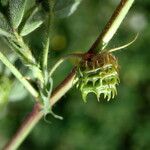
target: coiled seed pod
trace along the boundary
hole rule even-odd
[[[102,53],[92,56],[88,58],[83,59],[80,63],[78,67],[78,76],[77,74],[78,81],[76,87],[81,91],[83,100],[86,102],[86,98],[89,93],[91,93],[91,92],[96,94],[96,95],[99,102],[100,95],[103,94],[105,99],[106,98],[108,101],[112,98],[117,94],[116,85],[120,84],[119,83],[118,67],[118,63],[117,59],[113,55],[108,52],[102,52]]]

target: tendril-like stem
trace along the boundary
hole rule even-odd
[[[117,48],[113,48],[109,50],[108,51],[108,52],[112,52],[120,50],[125,48],[129,46],[135,42],[138,37],[138,34],[137,34],[134,39],[130,42],[122,46],[116,47]]]
[[[78,58],[82,59],[82,58],[84,54],[70,54],[66,56],[65,56],[58,60],[52,68],[49,73],[49,77],[51,77],[54,72],[60,65],[62,63],[67,59],[72,58]]]

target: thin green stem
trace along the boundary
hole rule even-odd
[[[66,56],[65,56],[58,60],[52,68],[49,73],[49,77],[51,77],[54,72],[60,65],[62,63],[67,59],[72,58],[78,58],[82,59],[82,58],[84,54],[70,54]]]
[[[134,39],[130,42],[122,46],[116,47],[117,48],[113,48],[109,50],[108,51],[108,52],[112,52],[120,50],[125,48],[129,46],[135,42],[138,37],[138,34],[137,34]]]
[[[48,19],[47,28],[46,38],[47,36],[46,40],[46,44],[43,51],[43,69],[44,71],[47,70],[48,61],[48,57],[50,42],[50,38],[51,24],[51,18],[52,20],[51,15],[49,15]]]
[[[10,70],[14,75],[24,86],[33,96],[33,97],[37,98],[39,94],[38,93],[32,86],[23,76],[16,68],[7,58],[4,54],[0,52],[0,59]]]
[[[50,4],[49,5],[50,9],[47,22],[47,27],[46,25],[47,30],[46,37],[47,35],[46,39],[46,43],[45,47],[43,51],[43,67],[44,71],[47,70],[48,61],[48,57],[50,42],[50,36],[52,29],[53,19],[54,15],[53,14],[53,10],[54,2],[51,0],[49,2]]]
[[[18,55],[18,57],[20,57],[25,63],[29,63],[28,55],[27,57],[23,51],[21,51],[21,50],[13,41],[7,38],[3,38],[4,42],[10,47],[10,49]],[[31,63],[32,65],[32,62]]]
[[[17,42],[19,46],[20,46],[23,51],[22,53],[24,53],[24,54],[28,60],[29,63],[36,64],[35,58],[33,56],[31,51],[27,45],[24,41],[22,37],[15,31],[14,32],[16,39],[15,43],[16,42]]]
[[[50,46],[49,34],[48,36],[45,47],[43,51],[44,52],[43,55],[43,66],[44,70],[47,70],[48,60],[49,44]]]

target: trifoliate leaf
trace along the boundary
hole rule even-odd
[[[62,18],[67,17],[71,15],[75,12],[82,0],[56,0],[56,2],[54,6],[54,9],[53,10],[55,15]]]
[[[0,35],[10,37],[11,35],[11,27],[10,27],[8,22],[4,15],[0,12]]]
[[[17,29],[21,22],[23,18],[24,13],[26,5],[26,1],[28,0],[9,0],[9,5],[10,17],[13,28]]]
[[[23,36],[27,35],[35,30],[39,27],[40,27],[40,26],[44,21],[44,17],[45,19],[44,13],[41,8],[42,7],[36,7],[32,12],[29,17],[26,21],[24,25],[21,30],[20,35]]]

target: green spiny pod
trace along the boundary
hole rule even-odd
[[[120,84],[119,83],[118,66],[118,62],[115,56],[108,52],[101,52],[101,53],[91,56],[89,56],[81,61],[78,67],[78,72],[77,76],[78,80],[76,87],[81,91],[83,100],[86,102],[86,98],[89,93],[91,93],[91,92],[96,94],[98,100],[99,102],[100,95],[103,94],[105,99],[106,98],[108,101],[112,98],[117,94],[116,85]]]

